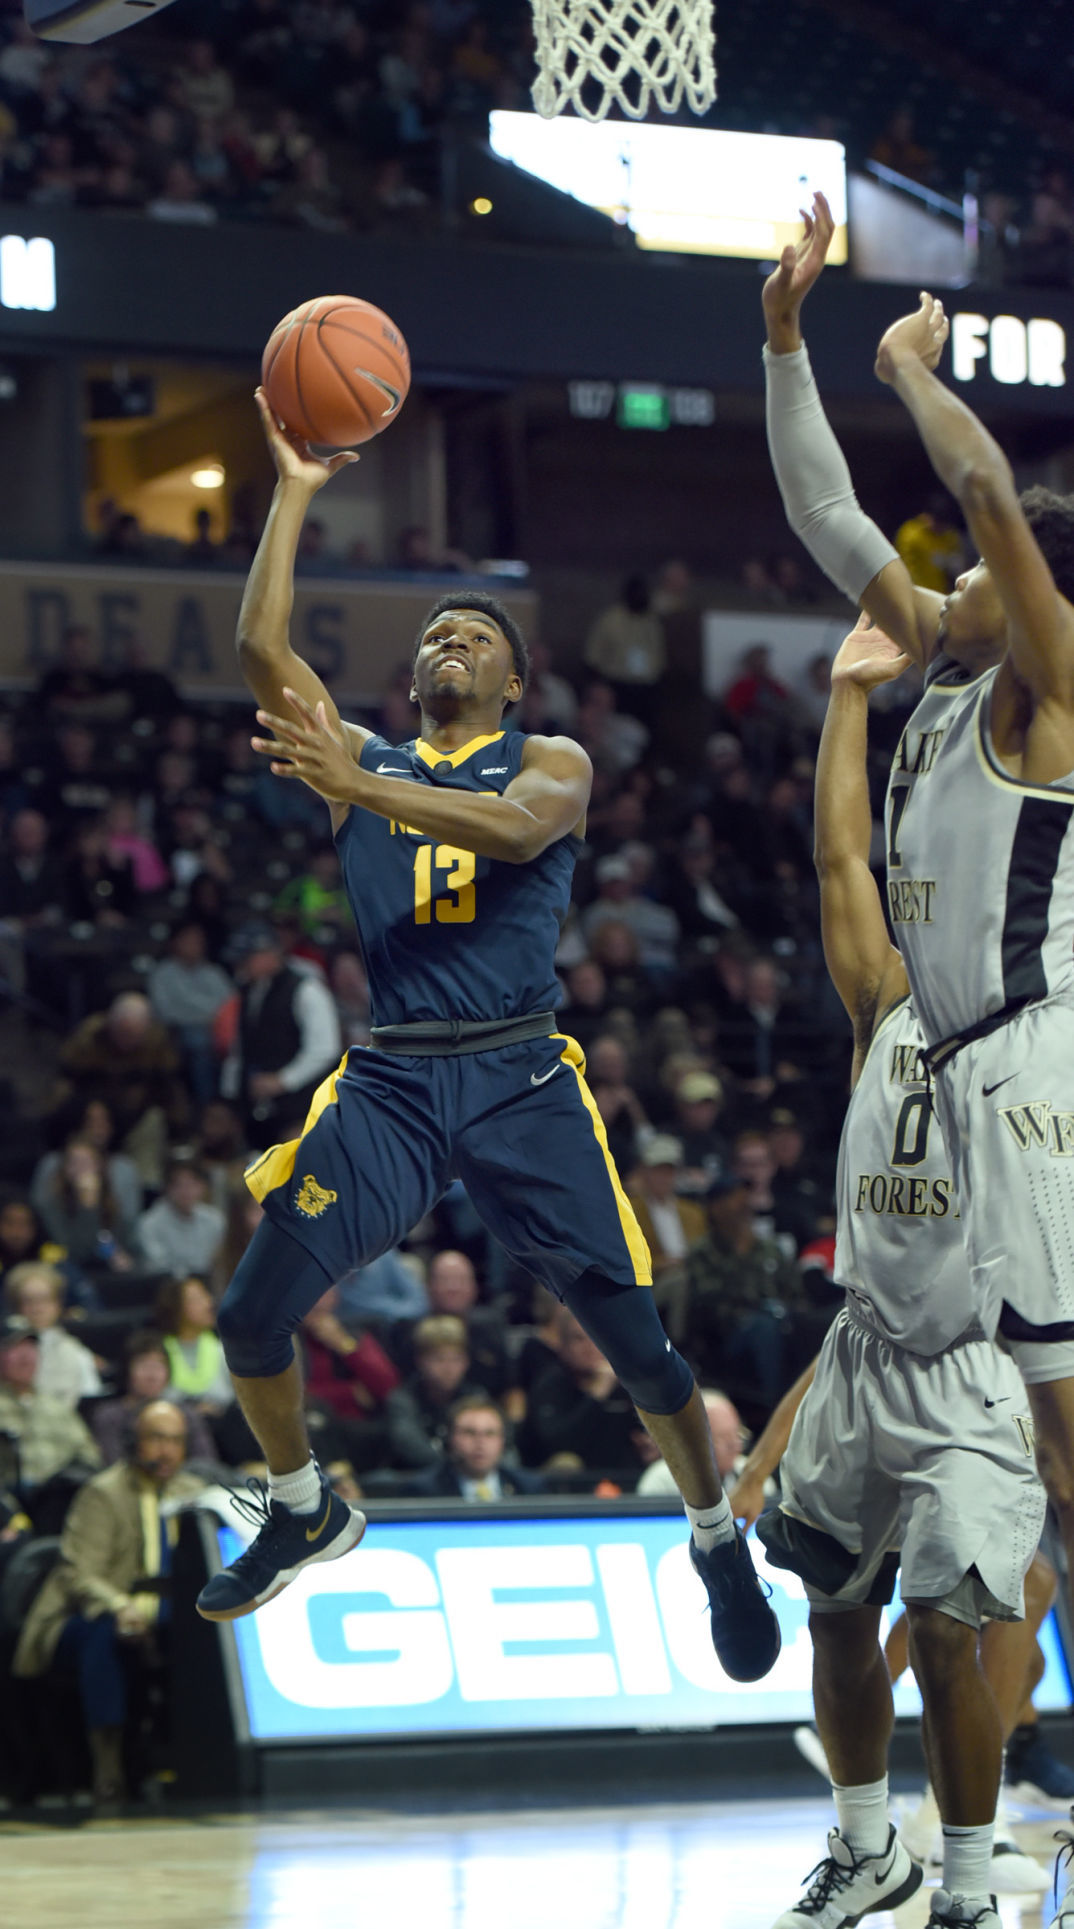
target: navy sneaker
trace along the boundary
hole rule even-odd
[[[337,1559],[359,1544],[366,1527],[366,1516],[337,1497],[322,1476],[320,1501],[312,1513],[296,1513],[279,1501],[270,1500],[265,1484],[253,1477],[246,1482],[253,1498],[232,1494],[232,1504],[249,1519],[263,1523],[254,1541],[228,1566],[208,1579],[197,1598],[197,1612],[205,1619],[223,1622],[250,1614],[280,1593],[306,1565]]]
[[[1074,1770],[1054,1755],[1047,1745],[1037,1724],[1026,1724],[1015,1729],[1008,1744],[1005,1768],[1005,1781],[1008,1793],[1014,1800],[1066,1807],[1074,1800]]]
[[[778,1620],[769,1603],[769,1591],[756,1575],[748,1546],[740,1529],[736,1528],[734,1541],[722,1543],[708,1553],[701,1553],[691,1536],[689,1547],[691,1563],[704,1584],[710,1601],[712,1642],[724,1673],[736,1681],[747,1682],[761,1679],[772,1669],[780,1653],[781,1635]]]

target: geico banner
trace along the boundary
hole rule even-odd
[[[757,1685],[738,1684],[725,1677],[712,1650],[704,1589],[690,1566],[682,1516],[486,1519],[371,1523],[361,1548],[337,1563],[308,1568],[273,1604],[232,1624],[253,1741],[324,1737],[355,1739],[535,1730],[676,1729],[811,1720],[811,1655],[804,1590],[796,1578],[765,1564],[760,1546],[753,1547],[780,1619],[784,1645],[773,1672]],[[1068,1706],[1069,1689],[1053,1629],[1047,1630],[1047,1671],[1036,1706]],[[909,1674],[896,1691],[897,1712],[914,1714],[921,1705]],[[240,1543],[230,1529],[219,1529],[221,1558],[231,1560]]]
[[[86,624],[98,640],[104,668],[120,668],[135,644],[146,666],[166,671],[181,688],[192,695],[216,696],[245,693],[235,654],[235,631],[244,582],[242,575],[83,566],[34,566],[0,563],[0,683],[23,685],[34,682],[58,657],[64,629],[72,624]],[[423,614],[453,579],[364,582],[328,577],[298,579],[291,629],[293,647],[323,675],[337,697],[358,701],[374,699],[401,658],[409,660]],[[487,583],[524,625],[532,626],[537,601],[531,592]]]

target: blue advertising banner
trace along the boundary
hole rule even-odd
[[[682,1516],[609,1512],[604,1516],[377,1520],[360,1548],[339,1562],[308,1568],[273,1604],[233,1625],[251,1738],[256,1742],[478,1735],[492,1732],[693,1729],[739,1724],[798,1723],[811,1720],[811,1655],[804,1590],[796,1577],[766,1565],[760,1547],[753,1548],[780,1618],[784,1645],[774,1671],[758,1685],[736,1684],[723,1675],[711,1648],[704,1592],[690,1566]],[[1048,1667],[1035,1700],[1040,1709],[1069,1707],[1070,1685],[1053,1618],[1041,1632]],[[909,1672],[896,1689],[896,1713],[913,1716],[921,1705]],[[230,1528],[219,1528],[220,1557],[229,1561],[240,1545]]]

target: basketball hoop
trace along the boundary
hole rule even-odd
[[[677,111],[684,97],[694,114],[705,114],[716,97],[714,0],[533,0],[538,77],[531,92],[535,108],[544,119],[552,119],[568,106],[592,122],[603,120],[614,102],[631,119],[644,120],[653,100],[664,114]]]

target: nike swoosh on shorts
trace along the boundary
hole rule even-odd
[[[532,1074],[530,1080],[531,1085],[536,1086],[542,1085],[550,1079],[560,1068],[558,1063],[547,1072],[540,1076]]]

